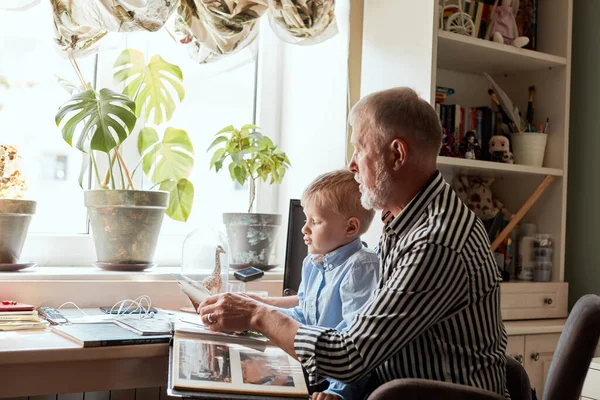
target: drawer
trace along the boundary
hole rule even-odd
[[[567,318],[568,287],[568,283],[564,282],[550,282],[546,283],[528,282],[524,283],[516,282],[501,283],[501,303],[502,319],[507,320],[534,319],[557,318]]]
[[[513,336],[508,336],[508,339],[506,353],[514,358],[522,364],[523,364],[525,349],[525,336],[521,335],[517,335]]]
[[[600,399],[600,370],[594,369],[589,369],[583,386],[582,392],[582,396],[593,399]]]

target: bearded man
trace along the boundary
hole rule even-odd
[[[310,384],[316,384],[326,376],[344,382],[355,382],[370,372],[380,384],[399,378],[421,378],[473,386],[508,397],[505,381],[506,346],[507,338],[500,311],[500,276],[483,223],[461,201],[437,168],[437,157],[441,143],[441,125],[435,110],[411,89],[400,87],[377,92],[363,98],[352,110],[350,120],[353,127],[352,143],[355,149],[349,168],[360,184],[361,200],[365,208],[381,210],[385,225],[378,248],[381,280],[371,302],[358,313],[346,331],[302,325],[275,309],[248,296],[228,293],[207,298],[198,309],[204,323],[213,330],[222,331],[254,330],[260,332],[303,364]]]

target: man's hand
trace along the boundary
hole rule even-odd
[[[339,400],[343,399],[341,397],[334,394],[321,392],[314,392],[312,396],[311,400]]]
[[[252,319],[261,308],[266,306],[246,295],[234,293],[226,293],[208,297],[199,305],[198,312],[201,316],[202,322],[212,330],[219,331],[244,331],[252,329]]]

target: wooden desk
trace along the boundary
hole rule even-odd
[[[165,386],[167,382],[168,362],[168,344],[160,344],[91,348],[82,348],[73,342],[50,331],[0,332],[0,398],[54,394]]]
[[[168,367],[168,344],[160,344],[90,348],[82,348],[68,339],[47,330],[41,331],[0,332],[0,398],[103,391],[126,389],[157,388],[166,386]],[[564,320],[549,320],[545,321],[505,321],[509,342],[508,353],[516,357],[519,355],[527,357],[532,348],[542,339],[547,340],[547,336],[558,337],[564,325]],[[540,375],[536,381],[541,388],[544,382],[543,368],[529,367],[528,373],[534,378]],[[64,315],[71,316],[78,311],[66,310]],[[87,314],[99,313],[98,309],[92,310],[86,309]],[[198,316],[190,314],[184,314],[187,320]],[[538,368],[543,372],[536,375]]]
[[[132,389],[165,387],[167,383],[169,346],[164,343],[159,344],[84,348],[64,337],[48,329],[37,331],[22,331],[0,332],[0,398],[45,395],[54,395],[58,393],[72,393]],[[74,321],[82,315],[78,310],[60,310],[70,319]],[[200,319],[197,315],[172,311],[168,311],[183,316],[188,320]],[[98,309],[83,309],[89,315],[105,315]]]

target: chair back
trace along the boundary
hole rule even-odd
[[[582,297],[578,300],[569,315],[563,331],[560,336],[558,344],[551,363],[544,388],[543,400],[579,400],[586,376],[600,338],[600,296],[590,294]]]
[[[529,378],[522,364],[512,357],[507,354],[506,371],[506,376],[507,388],[511,397],[511,400],[532,400],[532,390]]]

